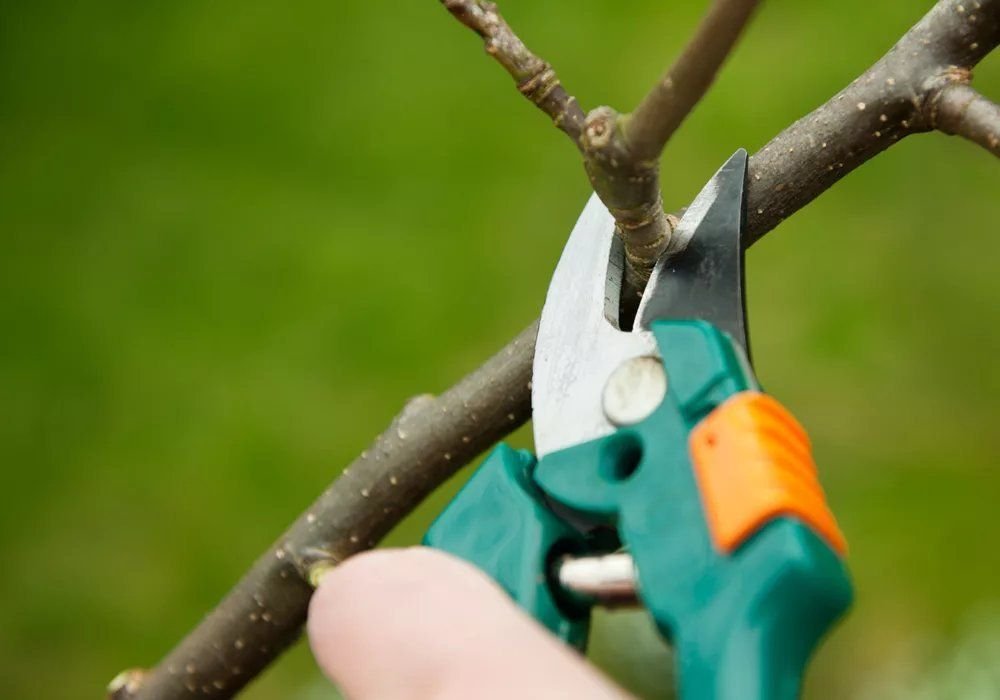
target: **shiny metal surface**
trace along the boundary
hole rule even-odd
[[[615,428],[602,411],[602,391],[613,371],[628,358],[658,354],[654,337],[647,331],[622,332],[607,319],[616,315],[623,252],[614,233],[614,219],[595,194],[591,196],[569,238],[552,278],[540,322],[533,367],[532,398],[535,450],[539,458],[554,451],[612,433]],[[609,265],[614,250],[614,263]]]
[[[566,557],[558,563],[557,580],[563,588],[575,594],[607,607],[614,607],[638,605],[637,584],[637,574],[632,555],[622,552],[598,556]]]
[[[642,356],[627,360],[614,370],[604,388],[603,393],[602,409],[607,419],[615,425],[621,427],[635,424],[645,419],[661,404],[666,393],[667,385],[666,373],[660,358],[651,356]]]
[[[664,256],[657,262],[637,312],[637,325],[647,326],[656,319],[704,319],[731,335],[749,355],[746,322],[743,266],[744,250],[742,235],[745,219],[745,189],[748,160],[747,152],[741,148],[722,166],[696,198],[680,222],[675,234],[685,245],[679,253]]]
[[[648,324],[660,317],[707,318],[746,344],[742,291],[742,248],[738,239],[742,228],[747,154],[742,148],[725,163],[699,194],[681,220],[676,233],[687,247],[676,255],[659,260],[641,301],[634,330],[625,333],[616,326],[624,251],[614,232],[614,219],[597,197],[592,195],[572,231],[551,280],[540,322],[533,368],[532,399],[535,446],[538,457],[610,434],[616,429],[603,410],[603,391],[613,373],[627,360],[644,356],[660,357]]]

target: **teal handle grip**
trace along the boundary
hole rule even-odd
[[[720,545],[693,462],[690,441],[695,428],[729,398],[758,388],[750,367],[729,337],[705,322],[654,323],[668,378],[668,392],[662,404],[644,421],[591,442],[545,456],[538,464],[534,477],[544,494],[581,518],[613,525],[637,564],[640,596],[663,636],[674,644],[681,695],[684,700],[792,699],[798,696],[806,664],[819,639],[850,604],[851,590],[845,566],[828,541],[801,519],[776,515],[759,522],[728,551]],[[737,471],[754,465],[726,463]]]
[[[562,639],[581,648],[585,644],[589,611],[561,594],[550,575],[552,561],[562,552],[587,552],[588,539],[579,527],[613,525],[637,565],[639,595],[665,638],[674,644],[681,697],[685,700],[791,700],[799,695],[805,667],[818,641],[850,604],[851,588],[846,570],[827,535],[802,518],[778,513],[754,524],[725,547],[706,504],[689,446],[692,435],[718,407],[736,395],[759,389],[744,355],[725,334],[704,322],[672,321],[653,324],[668,376],[668,393],[662,404],[644,421],[591,442],[546,455],[541,461],[500,444],[428,531],[426,543],[465,558],[491,575],[519,604]],[[727,467],[751,467],[721,460]]]
[[[433,523],[424,538],[424,544],[450,553],[472,563],[488,574],[524,609],[557,636],[571,645],[582,649],[586,644],[590,610],[556,598],[556,589],[548,579],[549,563],[557,553],[583,549],[581,535],[552,513],[531,477],[536,460],[530,453],[515,450],[504,444],[498,444],[455,498]]]
[[[696,604],[678,613],[674,635],[681,698],[689,699],[748,700],[793,700],[800,695],[805,668],[817,643],[850,603],[852,589],[839,558],[819,536],[800,522],[782,518],[768,524],[742,549],[730,573],[722,575],[722,587],[703,607]]]

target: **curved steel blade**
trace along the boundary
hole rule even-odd
[[[532,397],[535,449],[538,456],[607,435],[617,429],[604,416],[601,397],[608,378],[624,362],[635,357],[660,355],[649,323],[659,318],[704,318],[726,331],[746,346],[742,291],[742,247],[740,239],[744,217],[744,191],[747,155],[741,148],[713,177],[687,210],[675,233],[688,241],[686,249],[674,258],[659,260],[641,303],[633,331],[619,331],[617,321],[624,253],[614,230],[614,219],[595,194],[591,197],[572,231],[551,280],[540,322],[533,368]]]
[[[656,343],[649,331],[621,332],[608,318],[616,319],[624,253],[614,231],[614,219],[597,197],[592,195],[571,233],[552,278],[540,321],[533,368],[532,397],[535,450],[539,456],[614,432],[615,428],[605,418],[601,405],[603,388],[608,377],[626,358],[657,354]]]
[[[637,325],[647,329],[652,321],[659,319],[704,319],[727,333],[749,353],[745,307],[743,263],[744,251],[742,235],[746,217],[746,182],[748,158],[745,149],[739,149],[717,172],[701,191],[684,215],[675,233],[687,245],[680,253],[660,259],[654,269],[637,312]]]

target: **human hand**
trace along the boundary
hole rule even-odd
[[[397,550],[379,550],[357,555],[323,575],[310,604],[307,636],[322,671],[352,700],[508,700],[512,698],[572,698],[582,700],[622,700],[629,697],[517,607],[493,581],[470,564],[428,547]]]

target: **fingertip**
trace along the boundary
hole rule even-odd
[[[480,571],[465,562],[433,549],[414,547],[405,549],[369,551],[352,557],[323,575],[310,602],[307,630],[312,651],[323,671],[352,697],[389,697],[404,690],[432,686],[437,677],[446,673],[454,645],[462,643],[455,629],[456,615],[468,618],[481,609],[509,604],[501,590]]]
[[[307,629],[313,652],[322,669],[350,698],[505,698],[520,694],[588,698],[622,698],[610,684],[520,610],[495,582],[470,564],[434,549],[418,547],[400,550],[378,550],[354,556],[323,576],[311,601]]]

